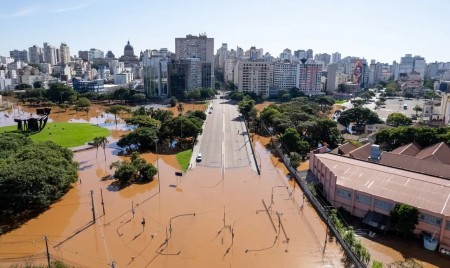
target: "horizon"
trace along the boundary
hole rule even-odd
[[[366,1],[362,4],[354,5],[354,1],[345,0],[337,4],[330,0],[314,3],[290,0],[279,2],[249,0],[242,3],[235,0],[228,1],[223,5],[213,6],[206,0],[186,2],[173,0],[168,3],[151,3],[141,0],[128,4],[115,0],[111,1],[99,0],[64,3],[54,0],[48,0],[40,3],[30,0],[24,1],[4,2],[0,10],[0,20],[4,26],[3,38],[0,48],[0,55],[9,57],[9,50],[25,50],[34,45],[42,47],[44,42],[59,47],[61,43],[66,43],[70,48],[70,56],[77,55],[79,50],[100,49],[106,53],[110,49],[118,59],[123,53],[123,48],[129,40],[134,49],[136,55],[147,49],[167,48],[170,52],[175,52],[175,38],[206,33],[208,37],[214,38],[214,54],[222,43],[227,43],[229,49],[235,49],[238,45],[246,51],[252,46],[262,49],[276,58],[287,47],[293,52],[300,49],[313,49],[314,54],[339,52],[343,57],[352,56],[391,64],[407,54],[419,55],[425,58],[426,62],[450,62],[450,55],[447,51],[446,44],[450,43],[450,37],[441,33],[443,29],[450,29],[450,21],[443,19],[437,22],[433,18],[443,18],[450,13],[450,6],[445,0],[433,0],[426,3],[416,0],[406,2]],[[147,8],[150,15],[140,16]],[[122,14],[133,14],[130,18]]]

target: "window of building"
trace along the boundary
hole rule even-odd
[[[388,211],[391,211],[393,209],[394,205],[394,204],[384,201],[376,199],[375,199],[374,203],[375,207]]]
[[[372,199],[371,197],[359,194],[356,194],[355,198],[357,202],[359,202],[370,206],[371,204]]]
[[[336,193],[337,195],[347,199],[351,199],[352,197],[352,193],[346,190],[340,189],[341,188],[336,188]]]
[[[440,226],[441,224],[441,219],[437,217],[432,216],[427,214],[421,213],[419,216],[420,221],[436,226]],[[448,223],[447,224],[448,226]]]
[[[450,221],[447,221],[446,224],[446,230],[450,230]]]

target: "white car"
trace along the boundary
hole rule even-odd
[[[200,152],[196,158],[196,162],[201,162],[202,160],[202,155]]]

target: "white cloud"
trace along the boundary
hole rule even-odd
[[[84,4],[82,5],[71,7],[62,8],[51,11],[50,13],[60,13],[76,10],[83,9],[89,6],[89,4]]]
[[[34,7],[26,7],[21,9],[16,12],[8,14],[0,14],[0,18],[5,18],[20,17],[27,16],[36,11],[36,8]]]

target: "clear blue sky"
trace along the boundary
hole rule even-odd
[[[112,50],[116,57],[123,55],[123,48],[128,39],[134,47],[136,55],[141,50],[165,47],[174,52],[174,38],[192,34],[205,33],[215,39],[215,50],[223,43],[228,43],[228,49],[239,46],[246,50],[251,46],[262,48],[277,57],[285,47],[292,50],[313,48],[314,53],[332,53],[338,50],[344,56],[357,56],[390,63],[407,53],[424,56],[428,62],[441,61],[450,61],[450,0],[323,0],[319,1],[291,0],[234,0],[224,1],[202,0],[81,0],[75,1],[53,0],[5,0],[0,3],[0,55],[9,56],[9,51],[15,49],[26,49],[35,44],[41,46],[44,40],[57,47],[63,41],[70,46],[72,55],[77,54],[79,50],[87,50],[97,48],[105,51]]]

